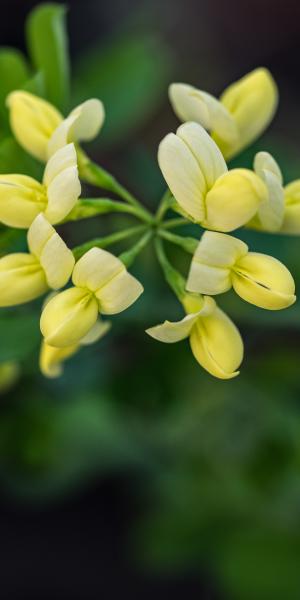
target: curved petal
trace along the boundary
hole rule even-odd
[[[190,150],[184,142],[177,135],[170,133],[160,142],[158,153],[158,159],[159,165],[167,184],[179,205],[191,218],[197,222],[201,222],[205,217],[204,198],[206,187],[205,181],[198,163]]]
[[[96,137],[100,130],[104,121],[105,113],[103,103],[97,99],[89,99],[74,109],[66,119],[59,125],[49,141],[48,148],[48,155],[50,156],[59,149],[66,145],[68,142],[87,141],[94,139]]]
[[[202,126],[196,123],[190,123],[192,122],[181,125],[177,130],[177,136],[185,142],[198,163],[206,184],[206,190],[209,190],[220,176],[227,172],[227,167],[224,159],[218,147]]]
[[[111,323],[108,321],[103,321],[99,318],[98,320],[93,327],[88,333],[85,337],[80,340],[80,345],[84,346],[93,344],[94,343],[101,339],[111,328]]]
[[[83,337],[86,336],[95,324],[98,317],[98,303],[94,296],[86,290],[72,287],[54,296],[46,305],[41,316],[40,327],[46,343],[52,346],[63,347],[78,344]]]
[[[39,160],[46,162],[47,158],[47,148],[49,139],[62,120],[62,116],[56,109],[56,108],[46,101],[26,91],[13,91],[7,98],[7,103],[10,113],[10,124],[15,137],[23,148]]]
[[[267,199],[267,189],[265,185],[257,175],[251,171],[246,169],[234,169],[219,178],[213,187],[206,196],[206,219],[204,223],[205,227],[218,231],[229,232],[242,226],[249,221],[254,216],[258,209],[261,202]]]
[[[64,286],[70,278],[75,262],[73,254],[62,239],[55,230],[49,223],[42,213],[33,222],[28,232],[28,245],[30,250],[38,259],[44,271],[48,285],[53,289],[58,289]]]
[[[194,325],[198,319],[200,311],[199,312],[185,316],[184,318],[177,322],[171,322],[167,320],[163,323],[159,325],[149,328],[146,331],[147,334],[157,340],[166,343],[174,343],[185,339],[189,336]]]
[[[43,294],[49,289],[47,283],[44,273],[35,257],[29,254],[23,253],[14,253],[6,256],[0,259],[0,305],[1,307],[18,305],[32,300]]]
[[[282,176],[281,171],[277,163],[269,153],[265,152],[260,152],[256,154],[254,162],[254,169],[256,173],[265,183],[268,191],[268,198],[260,204],[257,214],[249,225],[255,228],[262,229],[268,231],[278,231],[282,225],[284,213],[284,194],[282,184]]]
[[[44,173],[43,182],[48,187],[59,174],[64,171],[70,167],[77,167],[77,155],[74,143],[70,143],[55,152],[47,162]]]
[[[47,190],[48,203],[45,212],[45,214],[51,223],[55,224],[61,221],[70,213],[81,193],[81,188],[77,166],[70,166],[57,175],[50,184]]]
[[[269,71],[264,68],[258,68],[248,74],[228,87],[221,96],[220,101],[233,117],[236,123],[239,134],[237,141],[234,143],[229,143],[221,137],[218,131],[214,132],[213,137],[227,159],[232,157],[253,142],[266,129],[273,117],[277,107],[278,101],[278,94],[277,87],[273,78]]]
[[[34,179],[28,176],[11,174],[9,175],[0,175],[0,221],[6,225],[19,228],[29,228],[35,217],[46,208],[47,199],[44,187]]]
[[[51,346],[45,343],[44,339],[41,345],[39,363],[40,369],[44,376],[50,378],[55,378],[61,376],[63,372],[63,365],[64,361],[74,355],[79,349],[79,345],[77,344],[63,348],[59,348]]]
[[[248,302],[265,309],[276,310],[286,308],[293,304],[296,300],[295,291],[295,283],[288,269],[279,261],[273,257],[257,253],[251,252],[240,260],[235,265],[232,275],[232,281],[233,287],[238,295]]]
[[[284,190],[285,202],[284,219],[280,231],[288,234],[299,235],[300,231],[300,179],[299,179],[292,182],[286,186]]]
[[[194,356],[200,365],[212,375],[221,379],[231,379],[239,374],[238,370],[243,358],[243,343],[238,330],[234,324],[227,316],[224,312],[217,308],[213,313],[205,317],[200,317],[193,328],[190,337],[190,344]]]
[[[230,289],[232,285],[231,276],[231,267],[235,264],[238,259],[247,254],[248,250],[248,246],[243,242],[231,236],[215,232],[208,231],[203,234],[197,249],[192,260],[186,286],[187,290],[200,293],[213,295],[225,292]]]
[[[100,311],[104,314],[114,314],[122,311],[129,307],[140,295],[143,291],[143,286],[131,275],[127,271],[123,263],[116,257],[107,251],[97,248],[91,248],[76,264],[73,273],[73,284],[79,287],[84,287],[95,293],[100,305]]]

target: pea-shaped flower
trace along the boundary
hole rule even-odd
[[[26,91],[18,90],[11,93],[7,98],[7,104],[10,115],[10,124],[13,132],[20,145],[29,153],[42,162],[46,162],[50,156],[59,149],[71,142],[89,141],[95,138],[102,126],[105,114],[102,102],[96,99],[87,100],[72,110],[68,117],[64,119],[57,109],[50,103]]]
[[[285,206],[282,174],[279,166],[273,157],[267,152],[260,152],[256,154],[254,161],[254,171],[262,180],[265,184],[267,189],[267,197],[259,206],[257,213],[247,226],[260,230],[272,232],[278,232],[282,226],[284,218]]]
[[[228,291],[232,286],[240,297],[250,303],[265,309],[274,310],[286,308],[296,301],[294,280],[288,269],[278,260],[270,256],[248,251],[248,246],[243,242],[231,236],[214,232],[204,232],[192,261],[186,287],[188,291],[214,295]]]
[[[29,228],[32,222],[37,215],[43,212],[50,223],[56,224],[62,221],[70,212],[76,203],[81,191],[81,187],[78,174],[76,150],[74,144],[70,144],[57,151],[49,160],[46,166],[42,184],[29,176],[12,174],[0,175],[0,221],[6,225],[18,228]]]
[[[147,333],[156,340],[167,343],[174,343],[189,338],[191,349],[195,358],[202,367],[212,375],[221,379],[229,379],[239,375],[238,369],[243,359],[243,343],[237,328],[224,312],[218,308],[215,301],[208,297],[192,297],[187,295],[184,303],[187,314],[183,319],[177,322],[166,321],[160,325],[147,329]]]
[[[269,71],[264,68],[258,68],[231,85],[224,91],[219,100],[208,93],[186,84],[178,83],[172,84],[169,89],[169,95],[171,103],[176,114],[181,121],[195,121],[211,132],[212,136],[227,159],[231,158],[252,143],[266,128],[272,119],[278,105],[278,94],[276,85]]]
[[[110,322],[98,320],[89,333],[76,344],[64,347],[54,347],[46,344],[44,340],[42,341],[40,353],[40,368],[43,375],[49,378],[55,378],[62,375],[64,362],[78,352],[82,346],[90,345],[101,339],[110,329]]]
[[[0,306],[3,307],[21,304],[32,300],[42,295],[50,289],[56,290],[64,286],[70,278],[75,261],[72,253],[55,230],[41,213],[33,222],[28,232],[28,241],[29,253],[15,253],[7,255],[0,259]]]
[[[165,179],[172,193],[180,207],[189,218],[206,228],[224,232],[231,231],[247,223],[256,213],[261,202],[267,199],[267,189],[265,183],[255,173],[247,169],[236,169],[229,171],[219,148],[201,125],[190,122],[179,127],[176,134],[170,133],[160,143],[158,155],[159,164]]]
[[[54,296],[46,305],[42,313],[40,325],[46,344],[62,348],[76,344],[89,333],[96,323],[99,314],[116,314],[126,309],[137,300],[143,290],[142,285],[131,275],[127,271],[123,263],[116,257],[104,250],[97,248],[93,248],[78,260],[74,268],[72,278],[74,286]]]

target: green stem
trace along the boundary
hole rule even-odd
[[[157,237],[154,241],[154,244],[157,257],[166,279],[169,285],[179,300],[181,302],[185,294],[185,280],[181,274],[172,266],[167,257],[165,253],[163,245],[162,240]]]
[[[183,218],[173,218],[175,219],[170,219],[166,221],[163,222],[161,226],[165,229],[169,229],[177,227],[184,225],[190,225],[191,223],[187,219]]]
[[[159,223],[162,219],[164,215],[170,207],[171,206],[172,194],[169,189],[167,189],[162,197],[161,201],[159,205],[155,216],[156,218],[156,222]]]
[[[130,267],[136,258],[145,247],[146,247],[153,236],[153,230],[148,230],[140,240],[130,249],[126,251],[119,255],[119,258],[127,268]]]
[[[152,224],[153,220],[152,216],[142,208],[136,207],[107,198],[90,198],[85,199],[79,199],[76,205],[68,216],[66,221],[75,221],[96,216],[96,215],[117,212],[126,213],[136,217],[146,223]]]
[[[158,229],[158,235],[164,239],[168,240],[172,243],[181,247],[187,252],[193,254],[196,250],[200,242],[196,239],[191,237],[183,237],[169,232],[162,229]]]
[[[137,198],[136,198],[106,170],[89,159],[89,158],[81,148],[77,148],[77,153],[80,178],[88,183],[109,191],[116,193],[121,198],[133,206],[141,208],[150,215],[150,212],[143,207]]]
[[[115,243],[116,243],[145,231],[146,225],[141,225],[133,227],[120,231],[116,232],[110,235],[93,239],[81,245],[77,246],[72,250],[75,258],[77,260],[82,256],[89,250],[94,247],[105,248]]]

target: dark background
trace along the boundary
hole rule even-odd
[[[300,518],[300,414],[299,407],[300,314],[297,307],[282,316],[243,308],[237,318],[245,338],[247,362],[239,382],[220,383],[199,372],[187,349],[180,344],[173,351],[144,339],[142,329],[169,316],[168,307],[173,302],[155,269],[148,275],[155,292],[137,314],[120,321],[120,331],[95,351],[87,350],[69,365],[61,382],[47,383],[35,368],[37,349],[26,363],[20,382],[1,400],[0,418],[1,458],[0,542],[1,598],[45,598],[80,599],[132,597],[155,598],[252,599],[299,598]],[[73,0],[69,4],[68,25],[75,80],[73,106],[81,93],[79,80],[89,59],[83,57],[89,48],[114,45],[122,36],[141,37],[162,48],[167,67],[157,90],[147,90],[152,106],[127,127],[105,133],[93,150],[95,157],[136,191],[153,208],[164,186],[156,165],[156,147],[165,133],[177,125],[167,100],[167,83],[179,79],[218,95],[228,83],[259,65],[269,67],[280,88],[280,110],[264,141],[280,160],[287,179],[300,174],[299,148],[300,96],[300,2],[293,1],[250,0],[122,1]],[[23,30],[25,16],[37,2],[1,1],[0,44],[25,49]],[[299,240],[252,234],[258,250],[268,251],[286,262],[300,280]],[[238,305],[229,299],[233,319]],[[255,150],[241,159],[247,165]],[[101,80],[95,86],[101,95]],[[136,267],[144,274],[143,263]],[[179,314],[173,303],[171,312]]]

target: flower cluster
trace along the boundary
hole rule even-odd
[[[40,356],[40,368],[48,378],[61,375],[63,362],[82,346],[99,340],[110,329],[110,322],[101,319],[102,315],[113,315],[126,309],[134,303],[143,291],[141,283],[127,271],[139,252],[153,239],[158,259],[166,279],[186,312],[183,319],[173,323],[168,321],[146,330],[148,334],[159,341],[170,343],[189,338],[192,351],[199,364],[216,378],[227,379],[236,376],[243,357],[243,343],[237,328],[212,297],[233,289],[242,299],[263,309],[276,310],[287,308],[295,302],[295,285],[289,270],[275,258],[250,251],[245,243],[229,234],[240,227],[248,227],[261,231],[300,234],[300,179],[284,187],[280,167],[268,152],[260,152],[254,157],[253,170],[242,168],[228,169],[226,162],[254,141],[266,128],[274,115],[278,100],[277,87],[267,69],[257,69],[229,87],[219,100],[206,92],[182,83],[171,84],[169,94],[174,111],[182,122],[176,132],[167,134],[159,145],[158,162],[168,188],[154,216],[109,173],[91,161],[81,148],[80,142],[91,140],[99,133],[104,120],[104,108],[99,100],[91,99],[78,106],[65,118],[48,102],[25,91],[14,90],[7,98],[11,128],[19,144],[36,159],[46,164],[42,182],[23,174],[0,175],[0,220],[5,226],[27,229],[28,252],[8,254],[0,259],[0,307],[12,306],[30,301],[51,291],[44,303],[40,323],[43,338]],[[140,225],[88,242],[70,250],[53,225],[115,211],[127,213],[140,220]],[[164,250],[164,240],[177,244],[193,255],[186,279],[169,261]],[[118,195],[122,202],[109,198],[81,199],[81,179]],[[108,245],[140,233],[142,237],[118,258],[105,250]],[[192,222],[206,230],[199,239],[172,234],[172,227],[187,225]],[[180,218],[164,219],[168,211],[179,213]]]

